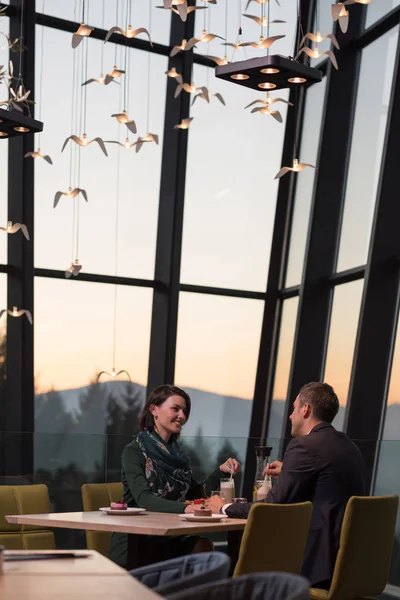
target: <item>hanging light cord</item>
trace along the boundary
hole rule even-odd
[[[102,76],[104,73],[103,67],[104,65],[104,41],[101,45],[101,68],[100,72]],[[104,30],[105,20],[105,0],[102,0],[102,30]]]
[[[151,88],[150,84],[151,72],[151,52],[148,52],[148,70],[147,93],[147,133],[149,133],[149,126],[150,106]],[[151,35],[152,17],[152,10],[151,3],[149,0],[149,31]]]
[[[44,56],[44,26],[42,26],[41,30],[40,53],[40,59],[41,63],[39,83],[39,97],[38,102],[39,100],[38,111],[38,120],[41,121],[42,105],[42,100],[43,78]],[[42,0],[42,14],[44,14],[45,6],[45,0]],[[40,149],[41,132],[39,132],[38,137],[38,146]]]
[[[116,0],[116,13],[115,22],[118,27],[119,13],[119,0]],[[114,61],[114,65],[117,65],[117,44],[115,44]]]
[[[128,44],[128,38],[126,35],[125,40],[125,48],[124,67],[124,71],[125,71],[123,87],[124,91],[124,99],[123,106],[124,110],[127,110],[127,85],[128,81],[127,68]],[[129,10],[130,4],[129,0],[127,0],[126,7],[126,12],[125,27],[126,33],[128,30],[128,24],[130,23],[130,19]]]

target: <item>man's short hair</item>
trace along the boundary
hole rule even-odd
[[[310,382],[302,387],[299,392],[300,405],[309,404],[312,408],[314,416],[318,419],[327,423],[331,423],[337,414],[339,409],[339,403],[338,398],[332,387],[329,384],[320,382]]]

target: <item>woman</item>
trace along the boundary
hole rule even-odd
[[[177,440],[183,426],[189,418],[191,407],[190,397],[180,388],[170,385],[161,385],[154,389],[147,399],[140,418],[140,432],[131,443],[126,446],[122,454],[122,480],[124,487],[124,498],[129,507],[141,507],[150,511],[172,513],[192,513],[195,506],[184,504],[185,500],[207,497],[213,489],[218,489],[222,473],[239,472],[240,466],[236,459],[230,458],[221,465],[201,484],[193,480],[189,459],[183,452]],[[213,546],[210,540],[196,536],[141,536],[140,552],[141,564],[152,563],[187,554],[212,550]],[[110,550],[110,558],[119,565],[129,569],[136,565],[128,565],[127,534],[113,533]]]

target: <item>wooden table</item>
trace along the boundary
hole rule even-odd
[[[118,532],[131,534],[129,538],[130,556],[137,557],[140,552],[140,535],[174,536],[179,535],[204,534],[218,532],[228,532],[228,552],[234,565],[236,563],[242,531],[247,523],[247,519],[235,519],[225,518],[219,522],[213,522],[203,523],[186,521],[177,514],[150,512],[137,515],[108,515],[100,511],[53,513],[25,515],[11,515],[5,517],[9,523],[43,526],[47,528],[57,527],[62,528]]]
[[[3,575],[0,575],[0,596],[2,600],[12,600],[23,598],[27,600],[71,600],[71,598],[85,598],[85,600],[109,600],[114,597],[120,600],[160,600],[160,596],[130,576],[127,572],[96,552],[92,551],[73,551],[77,553],[90,554],[87,558],[21,561],[22,562],[4,562]],[[29,551],[6,551],[5,556],[15,554],[33,554]],[[34,554],[48,554],[50,551],[35,551]],[[56,553],[62,554],[63,550]]]

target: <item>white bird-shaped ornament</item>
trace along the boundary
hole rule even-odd
[[[38,148],[38,150],[34,152],[29,152],[24,155],[24,158],[32,157],[32,158],[36,159],[38,158],[43,159],[47,162],[52,165],[53,164],[52,160],[49,155],[43,155],[40,150],[40,148]]]
[[[125,124],[129,130],[130,131],[135,134],[137,133],[137,129],[136,125],[134,121],[128,117],[127,112],[128,111],[124,110],[120,113],[112,114],[111,117],[116,118],[117,121],[122,124]]]
[[[73,34],[72,39],[72,47],[73,49],[77,48],[83,39],[84,37],[88,37],[90,35],[94,28],[92,27],[87,26],[85,23],[81,23],[77,31]]]
[[[0,320],[4,313],[7,313],[9,316],[17,318],[20,317],[25,314],[30,324],[32,325],[33,321],[31,312],[29,310],[25,309],[17,309],[19,308],[15,306],[14,305],[12,310],[8,309],[4,309],[0,311]]]
[[[203,29],[202,34],[203,35],[199,38],[193,37],[188,41],[184,50],[188,51],[194,47],[197,43],[207,43],[211,42],[216,38],[224,40],[225,38],[216,34],[211,33],[207,33],[207,29]]]
[[[193,119],[193,117],[188,117],[190,118],[184,118],[179,125],[175,125],[174,128],[175,129],[180,129],[185,130],[189,129],[191,122]]]
[[[259,103],[263,105],[263,107],[271,105],[275,103],[282,102],[288,104],[289,106],[293,106],[293,103],[290,102],[280,97],[271,98],[270,93],[267,93],[265,99],[258,99],[253,101],[244,107],[246,109],[254,105]]]
[[[58,205],[59,201],[62,196],[66,196],[68,198],[75,198],[80,192],[85,199],[88,203],[88,199],[87,194],[85,190],[81,188],[77,188],[71,189],[73,188],[69,187],[68,192],[64,192],[60,191],[56,192],[54,199],[53,207],[54,209]]]
[[[182,41],[180,45],[174,45],[172,49],[169,56],[172,57],[176,56],[180,51],[182,51],[186,50],[187,42],[187,40],[186,39],[182,39]]]
[[[211,98],[209,91],[207,87],[203,86],[202,88],[196,88],[196,91],[200,89],[203,90],[194,96],[194,97],[192,101],[192,106],[198,97],[204,100],[208,103],[210,102],[210,98]]]
[[[150,35],[149,31],[144,27],[140,27],[134,30],[133,30],[131,25],[128,25],[127,30],[125,30],[117,26],[113,26],[108,32],[105,38],[105,44],[114,33],[118,33],[129,39],[131,39],[137,36],[142,33],[147,35],[151,46],[153,46]]]
[[[268,20],[266,16],[264,16],[261,18],[255,15],[251,15],[249,14],[243,13],[243,16],[250,19],[254,21],[260,26],[265,27],[269,24],[281,24],[286,23],[286,21],[280,20],[272,20],[268,22]]]
[[[106,85],[106,79],[103,73],[101,73],[99,78],[98,79],[94,78],[91,78],[86,81],[80,85],[84,86],[94,82],[98,83],[102,85]],[[113,79],[115,78],[111,78],[111,81],[118,84],[118,82]]]
[[[134,145],[136,146],[136,153],[138,153],[142,147],[144,143],[154,142],[157,146],[159,142],[159,138],[157,134],[147,133],[146,135],[142,137],[138,137],[138,138]]]
[[[269,1],[267,0],[248,0],[247,4],[245,8],[246,12],[248,8],[253,1],[257,2],[259,4],[265,4]],[[276,0],[276,2],[280,7],[280,4],[278,0]]]
[[[257,44],[257,42],[253,42],[247,43],[252,47],[258,49],[267,49],[271,47],[273,43],[277,41],[286,37],[285,35],[274,35],[276,36],[272,36],[265,38],[262,36],[260,36],[260,40]]]
[[[96,381],[98,382],[102,375],[106,375],[110,377],[115,378],[119,377],[122,374],[126,374],[126,377],[127,375],[129,381],[131,381],[131,378],[128,372],[124,369],[117,372],[115,368],[113,366],[111,373],[105,371],[101,371],[98,375]]]
[[[29,241],[30,239],[29,233],[27,228],[25,224],[19,223],[14,223],[13,225],[12,221],[8,221],[7,227],[0,227],[0,230],[4,231],[4,232],[9,234],[13,234],[20,230],[23,234],[25,238]]]
[[[348,28],[349,18],[349,13],[348,11],[342,2],[337,3],[331,6],[332,14],[333,21],[338,21],[342,33],[346,33]]]
[[[188,10],[187,0],[163,0],[163,4],[165,9],[175,9],[177,13],[180,17],[182,21],[186,21],[187,20]]]
[[[173,67],[164,73],[170,78],[181,78],[181,75],[177,72],[175,67]]]
[[[302,39],[300,45],[301,48],[305,44],[307,39],[309,39],[313,42],[317,44],[321,43],[327,39],[330,39],[333,45],[338,49],[340,49],[340,47],[336,38],[333,34],[328,34],[324,36],[321,35],[320,31],[315,32],[317,33],[310,32],[306,33]]]
[[[70,139],[77,144],[82,147],[87,146],[94,142],[98,144],[103,153],[108,157],[107,150],[101,137],[97,137],[89,141],[87,139],[87,135],[84,133],[81,138],[75,135],[71,135],[67,137],[63,144],[61,152],[63,152]]]
[[[291,167],[286,166],[282,167],[275,177],[274,179],[276,179],[280,178],[286,174],[290,171],[296,172],[300,172],[302,171],[307,167],[316,168],[315,166],[308,163],[299,162],[301,163],[299,163],[297,158],[296,158],[294,159],[293,160],[293,166]]]
[[[69,279],[72,275],[76,277],[77,276],[78,276],[82,268],[82,265],[80,264],[78,259],[75,259],[73,263],[72,262],[70,266],[65,272],[65,277]]]
[[[106,145],[108,143],[119,144],[122,148],[129,149],[130,149],[136,145],[136,142],[130,142],[129,137],[125,138],[125,142],[110,140],[105,141]]]
[[[211,60],[217,64],[218,66],[222,66],[227,64],[229,63],[228,59],[226,55],[222,58],[210,55],[206,55],[205,57]]]
[[[329,50],[324,51],[320,53],[318,45],[312,49],[308,47],[304,46],[299,51],[295,58],[296,59],[304,52],[308,56],[313,59],[317,59],[323,56],[323,55],[327,55],[333,64],[334,68],[338,70],[338,64],[335,56],[333,51]]]
[[[114,80],[121,77],[125,72],[124,70],[118,69],[116,65],[114,65],[113,69],[110,73],[105,76],[104,84],[107,85],[113,81]]]
[[[208,8],[204,6],[191,6],[186,8],[186,14],[188,15],[194,11],[197,10],[202,10]],[[170,6],[172,7],[168,8],[176,14],[179,15],[179,10],[172,5]],[[156,6],[156,8],[163,9],[165,9],[165,6]],[[186,17],[185,19],[181,19],[185,21],[186,21]]]
[[[236,50],[240,50],[245,48],[246,47],[250,46],[253,42],[238,42],[234,43],[228,42],[226,42],[221,44],[222,45],[230,47],[236,51]]]

